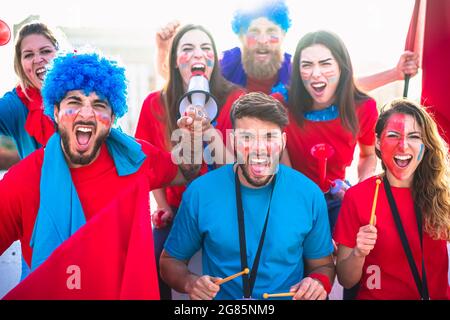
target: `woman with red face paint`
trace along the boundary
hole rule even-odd
[[[209,80],[210,93],[217,99],[218,111],[214,126],[221,134],[225,142],[227,136],[226,130],[231,129],[230,111],[233,102],[245,92],[223,78],[220,72],[216,47],[211,35],[204,27],[197,25],[186,25],[178,31],[173,40],[169,58],[170,75],[163,90],[151,93],[144,101],[136,130],[136,138],[145,140],[162,149],[171,150],[176,142],[171,142],[171,135],[177,127],[176,122],[179,117],[179,110],[180,100],[188,90],[191,76],[199,71]],[[181,201],[182,193],[186,190],[183,186],[154,190],[153,194],[157,204],[157,210],[151,215],[154,226],[155,251],[158,267],[160,254],[171,227],[171,222]],[[165,283],[160,280],[161,299],[171,299],[171,290]],[[206,173],[208,169],[204,163],[200,174]]]
[[[23,26],[18,33],[17,39],[15,45],[14,68],[19,80],[19,85],[11,91],[6,93],[0,100],[0,135],[11,137],[14,141],[21,159],[46,144],[48,139],[55,131],[52,121],[43,112],[41,90],[43,79],[46,73],[46,67],[53,59],[58,49],[58,42],[53,32],[44,24],[40,22],[33,22]]]
[[[305,35],[298,43],[293,62],[293,70],[287,105],[290,115],[290,123],[286,129],[288,154],[284,158],[285,163],[291,163],[292,167],[306,175],[321,187],[327,201],[331,231],[334,226],[344,193],[348,187],[345,177],[346,168],[351,165],[356,144],[358,143],[360,150],[358,169],[359,182],[373,175],[376,165],[374,128],[378,114],[375,101],[361,91],[355,86],[351,61],[346,47],[336,34],[325,31],[317,31]]]
[[[358,299],[450,299],[450,288],[448,280],[448,260],[447,243],[450,239],[450,205],[448,148],[438,132],[434,121],[421,106],[407,100],[395,100],[382,110],[376,126],[376,152],[385,171],[381,177],[373,177],[349,189],[344,199],[333,238],[339,243],[337,262],[337,272],[340,283],[347,288],[359,283]],[[378,197],[373,196],[377,179],[382,181],[379,187]],[[370,225],[371,209],[376,206],[374,222]]]

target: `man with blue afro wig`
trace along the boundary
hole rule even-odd
[[[253,20],[264,17],[277,25],[285,32],[287,32],[291,25],[291,20],[289,16],[289,9],[284,1],[262,1],[257,7],[250,9],[240,9],[235,11],[234,16],[232,22],[232,29],[235,34],[240,35],[246,33]]]
[[[96,92],[101,97],[107,100],[111,107],[114,115],[118,118],[122,117],[127,111],[127,103],[126,99],[127,91],[127,84],[125,74],[125,69],[116,62],[93,52],[94,53],[69,53],[55,58],[47,75],[43,87],[42,92],[45,109],[45,113],[54,119],[54,106],[59,104],[69,90],[81,90],[87,95],[92,92]]]
[[[71,298],[93,297],[100,299],[117,299],[122,296],[122,292],[111,292],[106,289],[108,281],[115,281],[118,287],[132,285],[133,299],[159,299],[157,274],[151,238],[151,227],[148,195],[150,190],[161,188],[169,184],[185,184],[197,175],[201,165],[184,160],[177,166],[172,160],[172,155],[143,141],[138,141],[112,126],[116,117],[122,117],[127,111],[126,95],[127,85],[125,69],[112,60],[94,52],[88,53],[65,53],[54,59],[43,83],[42,92],[46,112],[55,122],[57,129],[48,141],[46,147],[37,150],[9,171],[0,182],[0,255],[14,240],[27,239],[21,243],[25,259],[32,271],[42,265],[52,254],[54,250],[92,220],[113,218],[118,216],[110,213],[119,207],[131,208],[127,219],[106,224],[120,226],[111,230],[97,231],[109,234],[98,237],[111,237],[122,240],[110,242],[116,246],[104,248],[105,256],[97,259],[108,261],[108,252],[121,252],[127,250],[128,237],[138,240],[133,249],[143,254],[135,261],[111,259],[108,272],[92,275],[88,278],[99,280],[99,284],[93,284],[96,293],[86,292],[76,295]],[[189,133],[194,121],[199,120],[193,111],[178,121],[180,128]],[[35,290],[34,299],[62,298],[64,296],[48,295],[62,290],[43,290]],[[104,279],[104,274],[110,274],[109,270],[117,270],[118,279]],[[68,261],[61,261],[59,273],[65,275]],[[195,159],[203,153],[201,147],[191,153]],[[129,233],[133,226],[140,226],[138,235]],[[128,269],[128,281],[121,278],[124,269]],[[189,134],[187,143],[191,146],[194,135]],[[144,192],[128,192],[138,186]],[[33,273],[24,281],[34,281]],[[105,280],[105,288],[100,288],[101,279]],[[118,243],[125,243],[125,248],[118,247]],[[204,119],[199,127],[206,126]],[[90,288],[85,282],[83,288]],[[67,260],[72,256],[69,251]],[[98,218],[89,220],[98,214]],[[98,245],[94,240],[92,246]],[[50,287],[56,284],[48,283]]]

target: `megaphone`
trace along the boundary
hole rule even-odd
[[[202,108],[206,115],[212,123],[216,117],[218,112],[218,108],[216,100],[213,95],[210,94],[209,87],[209,82],[205,75],[203,71],[197,71],[192,74],[190,79],[187,92],[180,98],[179,105],[179,109],[180,115],[184,115],[187,108],[191,105]]]
[[[4,21],[0,20],[0,46],[6,45],[9,41],[11,37],[11,32],[9,27]]]

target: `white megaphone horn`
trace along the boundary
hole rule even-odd
[[[190,79],[187,92],[180,98],[179,107],[179,111],[181,116],[183,116],[188,106],[192,105],[196,107],[201,107],[212,123],[216,117],[218,112],[218,108],[216,100],[213,95],[210,94],[209,87],[209,81],[201,70],[193,73]]]

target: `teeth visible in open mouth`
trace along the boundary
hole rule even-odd
[[[203,64],[198,63],[193,65],[192,64],[191,71],[205,71],[205,65]]]
[[[81,128],[77,128],[77,132],[78,131],[86,133],[92,133],[92,128],[91,128],[79,127]]]
[[[324,83],[315,83],[310,85],[315,89],[321,89],[325,88],[326,84]]]
[[[410,155],[395,155],[394,158],[394,160],[397,165],[398,166],[402,168],[406,168],[408,166],[412,159],[412,156]]]
[[[263,159],[253,158],[255,159],[250,159],[250,164],[260,165],[264,165],[268,163],[268,160],[267,159]]]
[[[40,67],[42,68],[38,68],[36,71],[36,74],[41,74],[46,72],[46,69],[44,67]]]
[[[403,161],[411,160],[412,158],[412,156],[411,155],[399,156],[401,155],[397,155],[393,157],[398,160]]]
[[[43,80],[43,78],[46,73],[46,69],[45,67],[41,67],[41,68],[36,69],[35,73],[38,78],[42,80]]]

